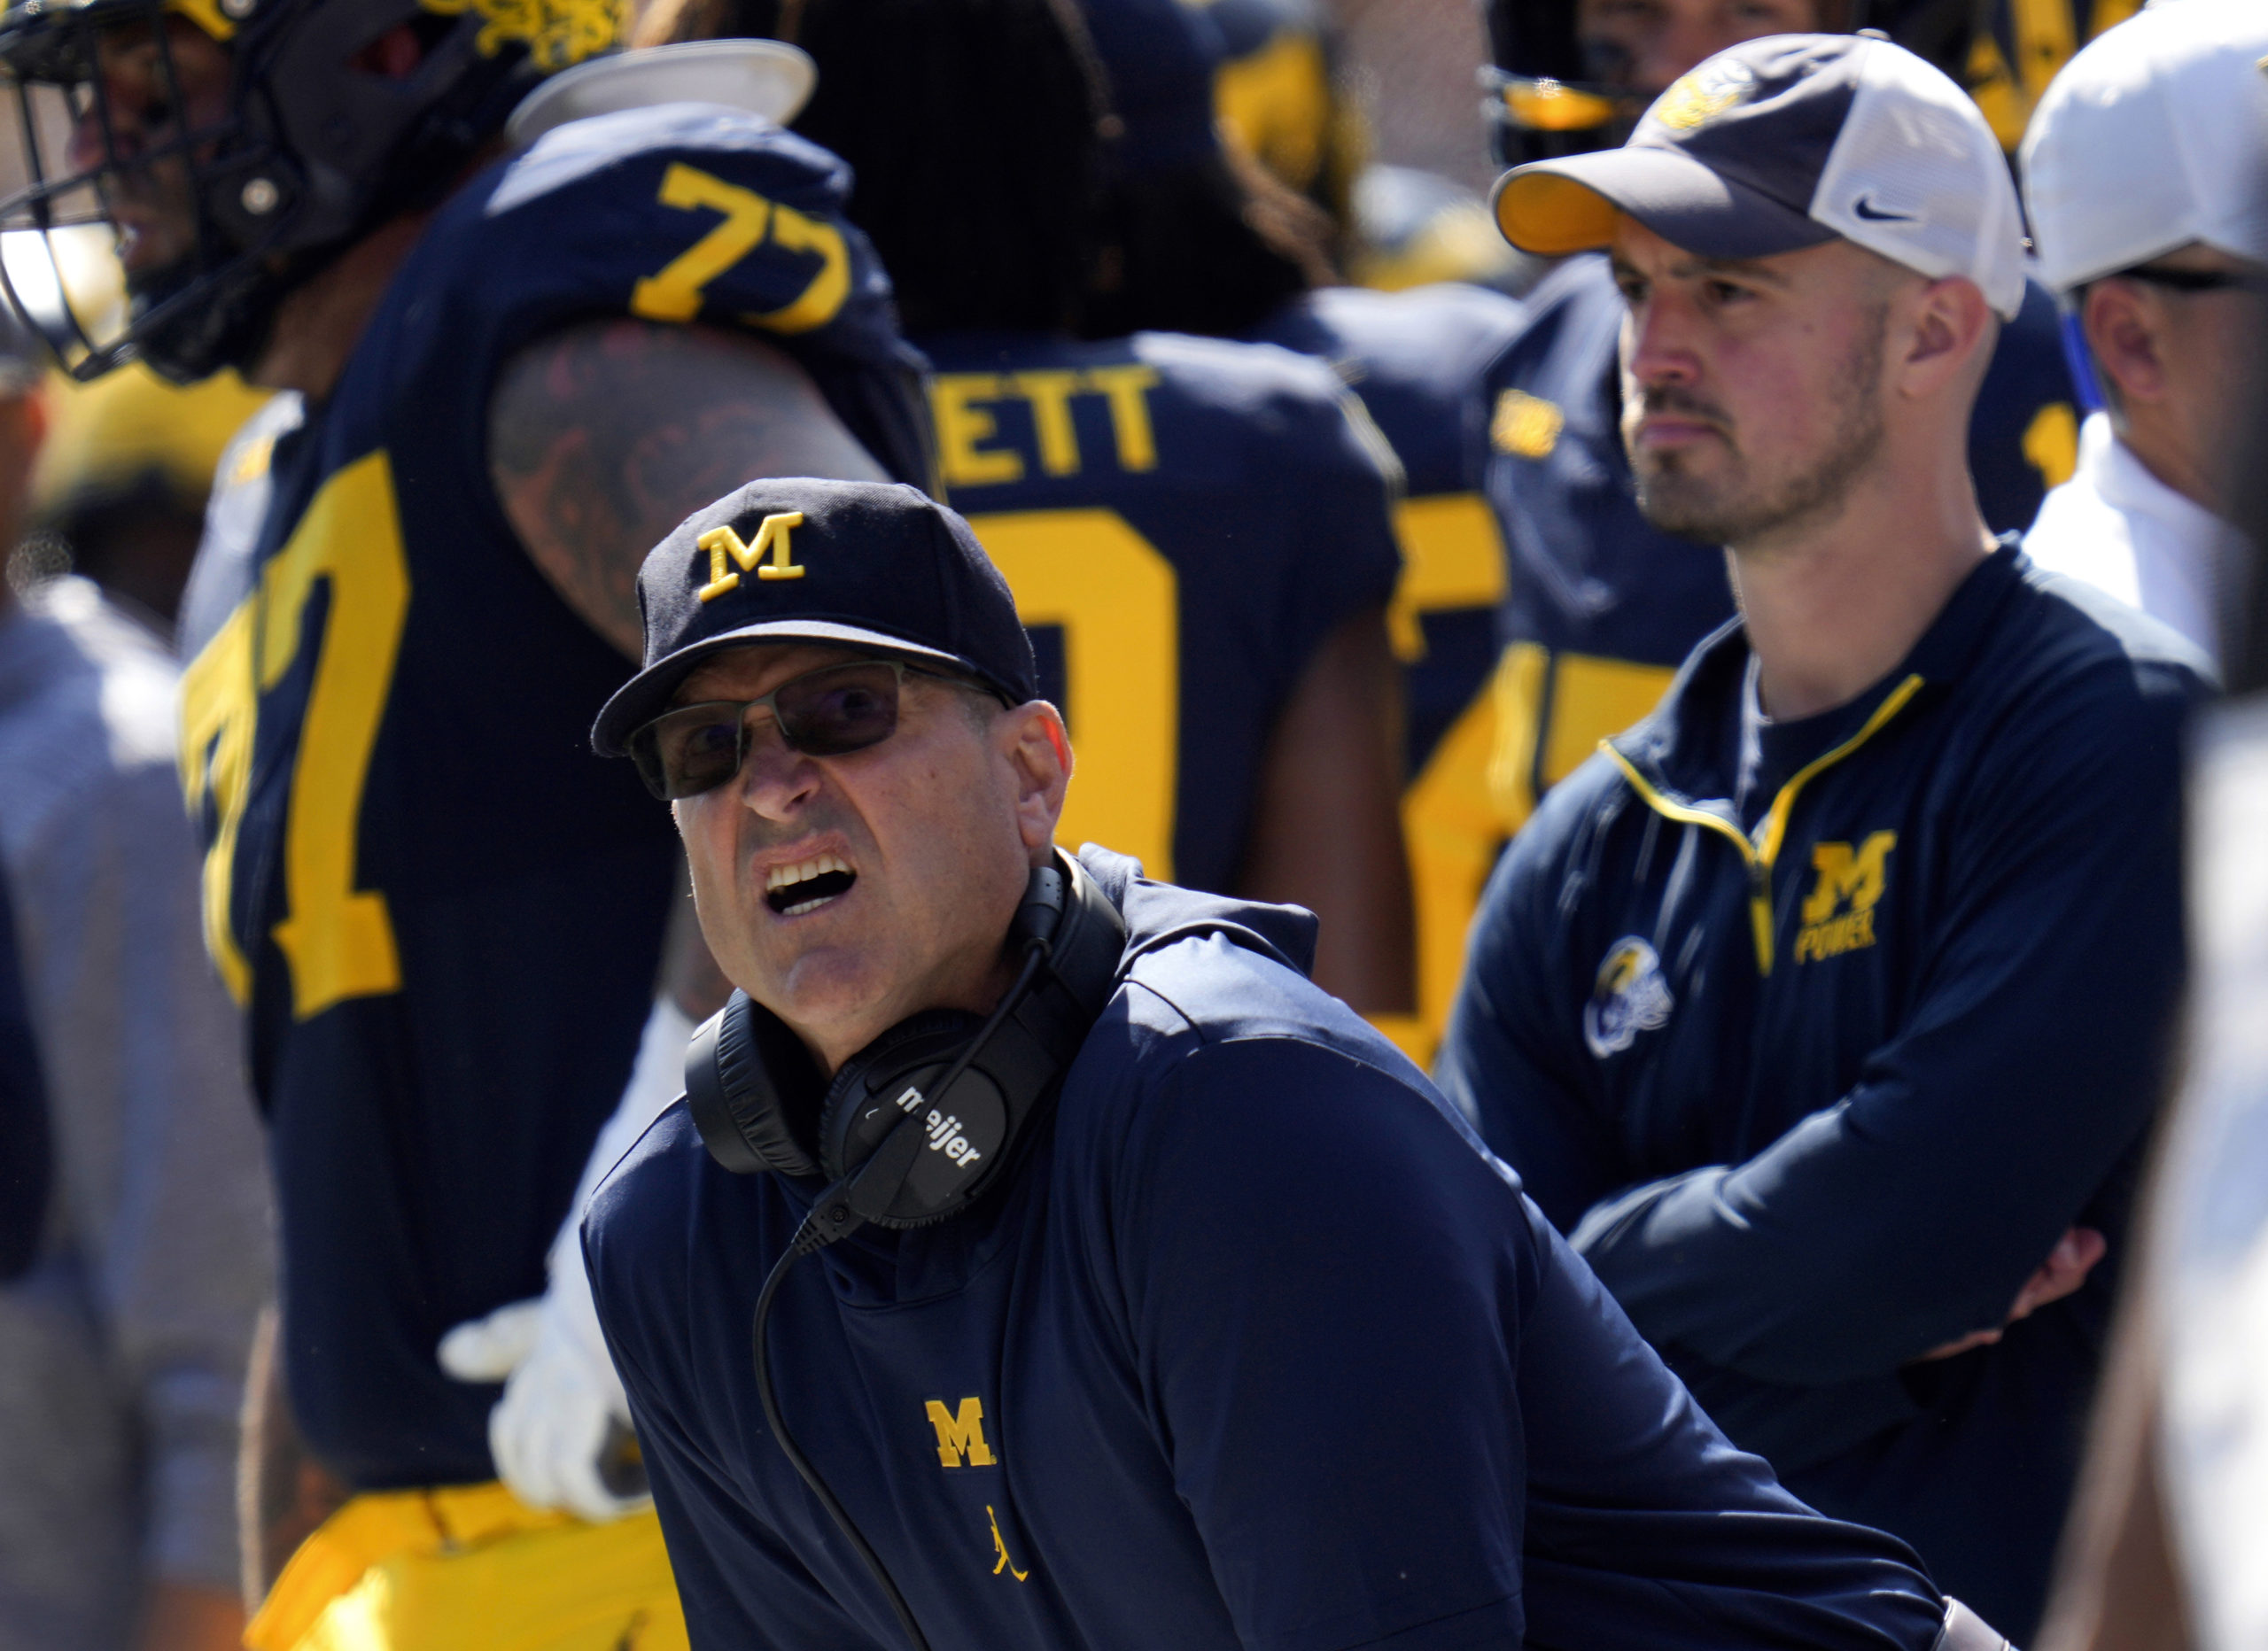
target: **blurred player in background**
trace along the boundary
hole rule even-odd
[[[1542,795],[1611,735],[1650,711],[1689,648],[1734,613],[1722,564],[1650,526],[1639,512],[1618,428],[1620,413],[1613,362],[1624,309],[1602,257],[1570,258],[1527,295],[1532,320],[1494,376],[1489,492],[1503,524],[1511,567],[1496,684],[1497,739],[1488,783],[1506,826],[1517,829]],[[1705,57],[1744,39],[1849,26],[1839,0],[1759,0],[1737,7],[1707,0],[1492,0],[1487,13],[1493,54],[1490,110],[1500,159],[1506,166],[1618,144],[1649,102]],[[2053,299],[2033,286],[2019,315],[2004,330],[1970,421],[1970,466],[1986,523],[1998,532],[2029,526],[2047,488],[2069,477],[2076,455],[2077,413]],[[1942,68],[1959,66],[1969,43],[1963,8],[1913,1],[1872,7],[1868,19]]]
[[[1213,0],[1201,12],[1219,37],[1220,53],[1213,83],[1215,110],[1223,138],[1342,223],[1348,216],[1352,190],[1365,159],[1366,141],[1359,112],[1340,95],[1334,43],[1318,0]]]
[[[1413,167],[1375,163],[1365,121],[1347,80],[1337,33],[1317,0],[1213,0],[1200,9],[1199,28],[1217,39],[1219,57],[1214,77],[1214,103],[1220,140],[1324,210],[1334,224],[1334,260],[1354,283],[1392,291],[1453,279],[1511,288],[1525,262],[1501,241],[1482,198],[1461,182]]]
[[[2188,0],[2149,11],[2083,50],[2050,87],[2023,144],[2025,190],[2041,276],[2073,311],[2107,406],[2085,421],[2077,474],[2048,496],[2024,544],[2039,565],[2086,580],[2169,624],[2218,660],[2221,622],[2244,562],[2226,457],[2243,405],[2241,388],[2268,290],[2268,209],[2256,175],[2232,158],[2268,155],[2268,9],[2242,0]]]
[[[1387,294],[1331,284],[1331,225],[1210,132],[1208,89],[1223,50],[1206,13],[1161,0],[1090,0],[1087,11],[1130,140],[1113,191],[1110,245],[1097,312],[1123,325],[1179,328],[1272,342],[1328,360],[1375,420],[1402,466],[1406,493],[1395,515],[1405,564],[1390,615],[1393,645],[1403,663],[1404,831],[1410,846],[1418,934],[1418,1019],[1388,1028],[1422,1057],[1445,1019],[1461,962],[1464,928],[1503,832],[1489,814],[1484,783],[1490,740],[1484,690],[1493,654],[1491,612],[1504,591],[1502,546],[1480,484],[1487,457],[1485,370],[1523,324],[1519,306],[1498,293],[1453,283]]]
[[[1487,16],[1495,61],[1510,78],[1489,77],[1492,118],[1527,128],[1544,147],[1521,159],[1619,143],[1654,93],[1729,40],[1811,28],[1844,32],[1878,27],[1943,69],[1971,92],[2004,151],[2014,156],[2035,105],[2076,49],[2139,11],[2143,0],[1583,0],[1574,7],[1550,0],[1511,6],[1492,0]]]
[[[1959,77],[1977,101],[2004,150],[2014,155],[2045,90],[2079,47],[2138,12],[2145,0],[1986,0],[1983,12],[1984,27],[1974,29],[1966,44],[1965,74]],[[1934,28],[1935,38],[1950,43],[1955,39],[1968,5],[1941,3],[1932,8],[1942,20]],[[1865,22],[1877,21],[1870,12]]]
[[[274,1287],[266,1163],[243,1079],[239,1022],[205,958],[197,907],[196,842],[180,808],[173,741],[178,671],[158,641],[84,578],[65,576],[0,598],[0,875],[12,921],[0,921],[1,972],[20,997],[0,1012],[0,1113],[17,1112],[10,1145],[42,1158],[0,1172],[0,1199],[24,1197],[23,1174],[47,1187],[44,1215],[13,1260],[28,1270],[0,1287],[0,1647],[14,1651],[229,1651],[242,1634],[235,1480],[238,1415],[255,1320]],[[43,427],[35,341],[7,322],[0,345],[0,542],[13,542],[24,521],[33,464]]]
[[[31,521],[34,532],[53,536],[73,570],[99,585],[110,600],[170,640],[221,453],[233,435],[268,399],[228,372],[188,387],[169,384],[138,363],[83,385],[63,380],[51,393],[54,418],[34,480]]]
[[[1221,49],[1213,92],[1221,139],[1326,212],[1336,228],[1336,259],[1354,283],[1389,291],[1461,280],[1517,291],[1534,267],[1504,244],[1482,198],[1468,186],[1433,172],[1372,160],[1365,120],[1346,80],[1337,38],[1315,0],[1211,0],[1196,27],[1216,34]]]
[[[672,911],[688,916],[673,835],[632,776],[592,760],[584,732],[640,637],[632,580],[642,547],[724,488],[766,472],[928,480],[924,408],[872,252],[841,216],[841,165],[749,110],[788,113],[808,85],[808,65],[779,47],[731,48],[722,86],[742,108],[670,101],[681,69],[621,61],[586,70],[516,129],[528,151],[498,167],[507,116],[545,76],[616,45],[623,19],[603,0],[519,9],[384,0],[125,1],[94,8],[23,6],[0,22],[18,97],[74,95],[68,162],[12,210],[20,224],[97,192],[120,232],[134,316],[123,338],[87,338],[16,275],[16,295],[89,376],[132,352],[183,381],[234,366],[281,395],[232,449],[183,611],[185,778],[206,840],[206,942],[225,981],[245,1004],[282,1210],[281,1392],[268,1392],[256,1484],[279,1481],[282,1394],[309,1453],[352,1498],[298,1549],[249,1632],[260,1647],[488,1645],[506,1620],[524,1644],[682,1645],[684,1631],[654,1519],[608,1449],[625,1407],[590,1313],[572,1234],[577,1188],[617,1105],[637,1124],[668,1100],[705,956],[690,935],[664,956]],[[535,807],[540,832],[499,832]]]
[[[890,270],[907,332],[930,358],[941,479],[1007,577],[1041,652],[1043,694],[1063,709],[1084,758],[1066,816],[1066,839],[1120,844],[1161,879],[1308,906],[1324,920],[1316,978],[1360,1011],[1393,1015],[1410,1008],[1408,885],[1397,816],[1395,693],[1384,614],[1397,574],[1388,470],[1369,422],[1327,369],[1283,351],[1159,333],[1084,343],[1076,338],[1099,242],[1106,96],[1084,25],[1067,0],[899,0],[885,8],[814,0],[787,19],[769,3],[649,13],[645,27],[764,33],[787,26],[819,64],[819,88],[796,129],[848,159],[860,181],[850,210]],[[1200,109],[1192,140],[1210,143],[1210,118]],[[1125,144],[1162,141],[1137,121]]]

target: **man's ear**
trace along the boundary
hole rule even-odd
[[[1997,337],[1996,317],[1978,286],[1964,278],[1950,277],[1922,282],[1911,293],[1901,370],[1909,394],[1932,395],[1950,382],[1969,374],[1979,379]]]
[[[2088,285],[2081,310],[2082,327],[2090,351],[2104,376],[2115,386],[2117,402],[2154,402],[2163,399],[2167,387],[2156,306],[2133,283],[2112,275]]]
[[[1047,701],[1036,700],[1006,711],[999,719],[996,734],[1015,779],[1015,806],[1020,835],[1037,864],[1050,849],[1067,795],[1074,763],[1067,732],[1058,709]]]

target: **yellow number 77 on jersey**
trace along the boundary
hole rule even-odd
[[[742,322],[784,335],[807,331],[825,324],[839,312],[850,291],[850,257],[843,236],[835,225],[807,216],[788,205],[682,163],[672,163],[664,175],[657,197],[663,205],[687,211],[705,209],[723,213],[723,220],[656,274],[635,282],[628,305],[633,314],[653,321],[689,323],[701,314],[706,288],[768,239],[784,251],[817,252],[822,263],[798,297],[777,310],[741,315]]]

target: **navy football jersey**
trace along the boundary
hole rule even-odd
[[[1281,708],[1317,645],[1339,623],[1390,599],[1399,566],[1390,513],[1390,463],[1370,425],[1325,368],[1282,350],[1164,333],[1083,343],[1034,333],[967,333],[926,336],[941,477],[1013,591],[1039,658],[1043,694],[1063,709],[1079,760],[1058,834],[1065,842],[1105,841],[1138,857],[1152,875],[1218,892],[1232,888],[1248,832],[1267,740]]]
[[[896,337],[889,288],[864,238],[841,218],[847,169],[804,140],[721,109],[680,104],[573,122],[474,180],[445,206],[393,280],[326,403],[279,397],[241,436],[223,468],[184,613],[184,777],[205,838],[207,945],[250,1016],[251,1071],[269,1128],[280,1203],[286,1375],[296,1418],[315,1453],[360,1489],[490,1479],[485,1422],[497,1390],[447,1380],[434,1349],[448,1328],[544,1288],[544,1259],[599,1129],[620,1097],[652,997],[676,856],[672,826],[625,764],[598,761],[586,742],[592,716],[631,666],[568,608],[524,554],[495,497],[485,463],[490,386],[515,350],[570,322],[613,314],[758,329],[804,365],[854,433],[901,479],[927,482],[917,360]]]
[[[1406,776],[1402,813],[1416,915],[1421,1053],[1444,1027],[1462,967],[1467,926],[1507,828],[1497,819],[1486,778],[1494,737],[1494,706],[1487,686],[1497,655],[1495,613],[1505,593],[1504,555],[1495,517],[1481,489],[1488,457],[1489,368],[1525,326],[1525,307],[1502,294],[1470,285],[1443,283],[1391,294],[1347,287],[1318,290],[1282,306],[1253,337],[1327,359],[1359,398],[1394,451],[1405,474],[1405,494],[1395,513],[1405,562],[1389,617],[1403,671]]]
[[[1656,531],[1640,513],[1619,426],[1618,343],[1626,307],[1603,256],[1571,258],[1528,295],[1528,329],[1496,364],[1487,489],[1503,526],[1511,575],[1500,614],[1499,732],[1490,777],[1501,813],[1517,827],[1543,793],[1591,754],[1600,740],[1633,725],[1652,709],[1686,655],[1735,612],[1721,553]],[[2004,327],[1971,419],[1969,461],[1983,515],[1996,533],[2027,528],[2047,488],[2067,479],[2077,460],[2075,400],[2053,299],[2033,284],[2016,320]]]

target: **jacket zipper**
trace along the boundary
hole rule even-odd
[[[1643,802],[1663,818],[1711,830],[1731,841],[1741,855],[1748,873],[1751,931],[1760,975],[1769,976],[1775,962],[1775,929],[1771,881],[1776,858],[1784,843],[1795,799],[1810,779],[1845,759],[1884,726],[1924,686],[1924,678],[1911,673],[1888,695],[1852,737],[1805,765],[1777,791],[1766,815],[1760,844],[1752,842],[1733,820],[1713,810],[1674,801],[1664,795],[1610,740],[1602,740],[1599,748],[1617,764]]]

